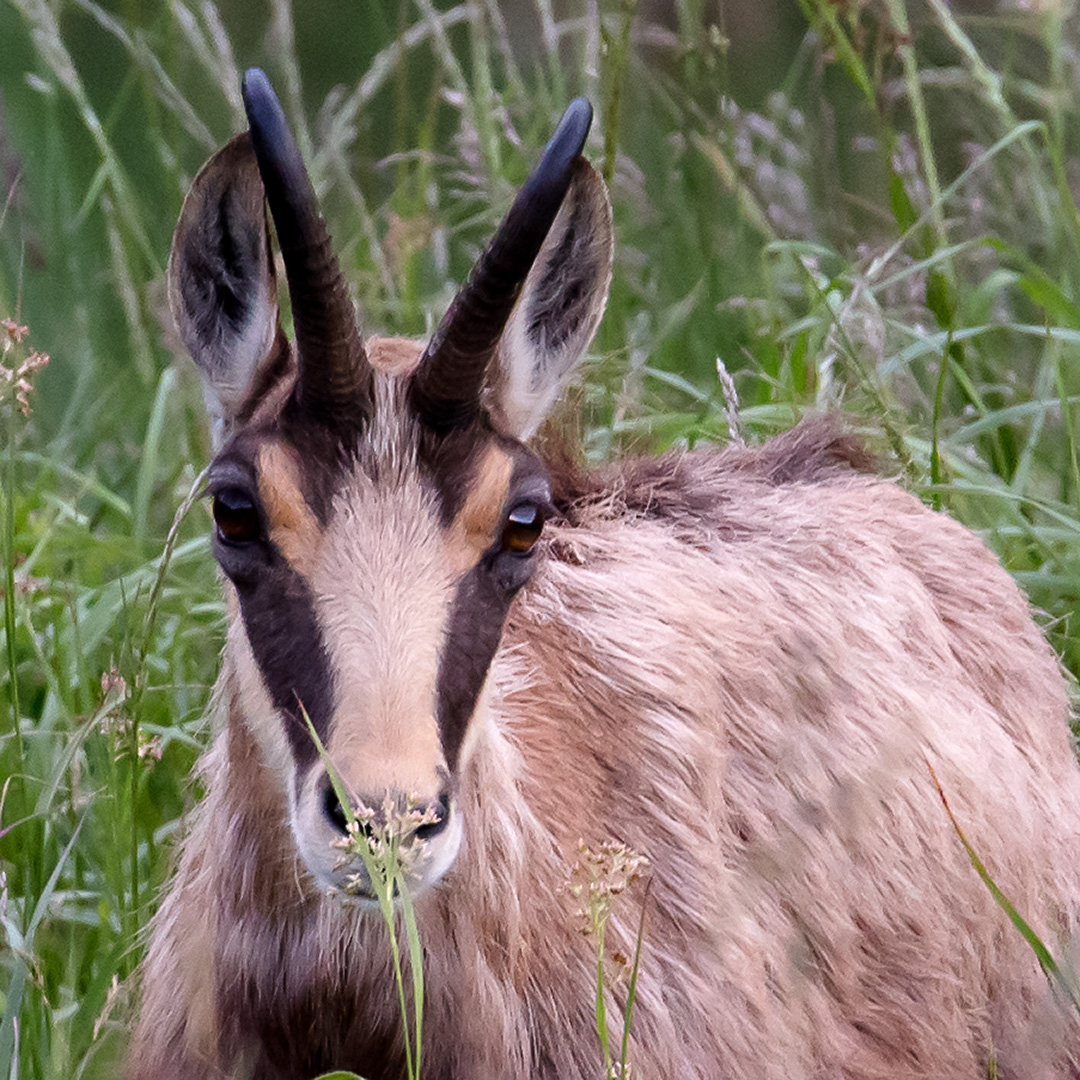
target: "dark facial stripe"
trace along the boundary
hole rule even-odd
[[[274,705],[282,712],[290,745],[298,768],[304,770],[316,760],[319,753],[303,718],[302,705],[325,746],[334,705],[334,691],[330,665],[315,614],[312,596],[305,580],[274,550],[268,564],[260,569],[256,579],[237,586],[244,623],[254,655]]]
[[[443,749],[451,775],[456,772],[462,743],[493,657],[498,647],[508,609],[516,590],[507,590],[485,558],[461,579],[452,607],[446,640],[440,662],[437,686],[437,716]]]
[[[418,459],[432,481],[439,497],[440,523],[445,527],[449,525],[460,510],[468,493],[479,451],[491,437],[490,430],[478,424],[467,430],[453,432],[445,438],[438,438],[421,428]]]
[[[314,420],[300,408],[295,390],[283,409],[279,423],[286,442],[294,447],[303,472],[303,497],[324,528],[329,520],[334,493],[339,489],[343,477],[350,472],[356,459],[358,444],[354,436],[343,437],[334,429]]]
[[[498,645],[511,601],[532,574],[534,558],[500,550],[501,535],[495,535],[493,547],[461,578],[452,605],[437,680],[437,718],[444,755],[451,773],[456,772],[461,745]],[[421,459],[438,491],[442,524],[446,527],[461,510],[475,482],[474,471],[482,456],[482,448],[494,442],[513,460],[513,471],[507,487],[503,512],[507,512],[520,494],[547,503],[546,469],[541,460],[523,445],[479,425],[469,431],[455,432],[446,438],[421,445]]]

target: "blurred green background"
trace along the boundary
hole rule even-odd
[[[0,696],[0,1077],[113,1076],[132,1006],[134,972],[180,816],[199,794],[188,774],[210,734],[204,714],[222,643],[223,618],[202,504],[187,499],[208,456],[199,388],[167,317],[163,273],[181,198],[202,161],[242,125],[238,74],[250,63],[265,67],[285,103],[308,161],[367,328],[422,335],[437,321],[573,94],[586,93],[598,109],[588,153],[610,182],[618,249],[611,298],[579,397],[583,451],[590,459],[740,437],[752,442],[793,424],[806,410],[842,408],[881,447],[886,470],[981,533],[1031,594],[1070,672],[1080,671],[1080,491],[1076,461],[1080,256],[1077,20],[1071,3],[620,0],[358,4],[0,0],[0,312],[4,373],[0,386],[0,550],[4,611]]]

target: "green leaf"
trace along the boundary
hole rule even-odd
[[[1064,324],[1074,329],[1080,329],[1080,311],[1074,301],[1067,296],[1056,282],[1043,272],[1034,267],[1028,267],[1018,280],[1019,286],[1030,299],[1045,310],[1050,320]]]
[[[950,274],[943,270],[934,270],[928,275],[926,289],[926,303],[942,328],[947,329],[954,327],[957,310],[957,300],[955,284]]]
[[[901,233],[905,232],[914,225],[918,219],[918,215],[907,193],[902,178],[893,170],[890,177],[889,192],[891,211]]]

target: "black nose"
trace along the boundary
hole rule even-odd
[[[443,793],[438,800],[428,806],[425,816],[428,820],[416,827],[413,836],[421,840],[430,840],[444,830],[449,821],[449,799],[447,794]],[[348,817],[328,776],[323,787],[322,807],[324,815],[331,825],[343,835],[347,835]],[[358,821],[358,826],[361,834],[369,834],[383,822],[383,814],[380,808],[374,822]]]
[[[328,821],[342,834],[346,834],[348,821],[345,811],[329,778],[327,778],[324,786],[323,797],[323,812]]]

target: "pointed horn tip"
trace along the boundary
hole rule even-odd
[[[576,97],[568,105],[548,144],[549,148],[557,148],[571,158],[575,157],[581,153],[590,130],[594,114],[592,104],[585,97]]]
[[[241,91],[246,113],[251,126],[263,128],[273,123],[275,119],[283,117],[281,106],[268,77],[261,68],[251,67],[245,71],[241,85]]]
[[[306,173],[282,107],[269,79],[263,70],[253,66],[245,72],[241,88],[244,105],[253,142],[265,182],[267,178],[267,167],[281,176],[288,176],[293,184],[299,184],[301,174],[306,179]]]
[[[593,108],[587,99],[579,97],[570,102],[550,139],[539,161],[521,191],[536,194],[542,192],[559,191],[561,196],[569,182],[570,170],[574,161],[582,152],[590,129],[593,116]]]
[[[242,92],[247,93],[249,87],[254,87],[269,86],[269,80],[264,70],[257,66],[251,66],[245,70],[242,79]]]

